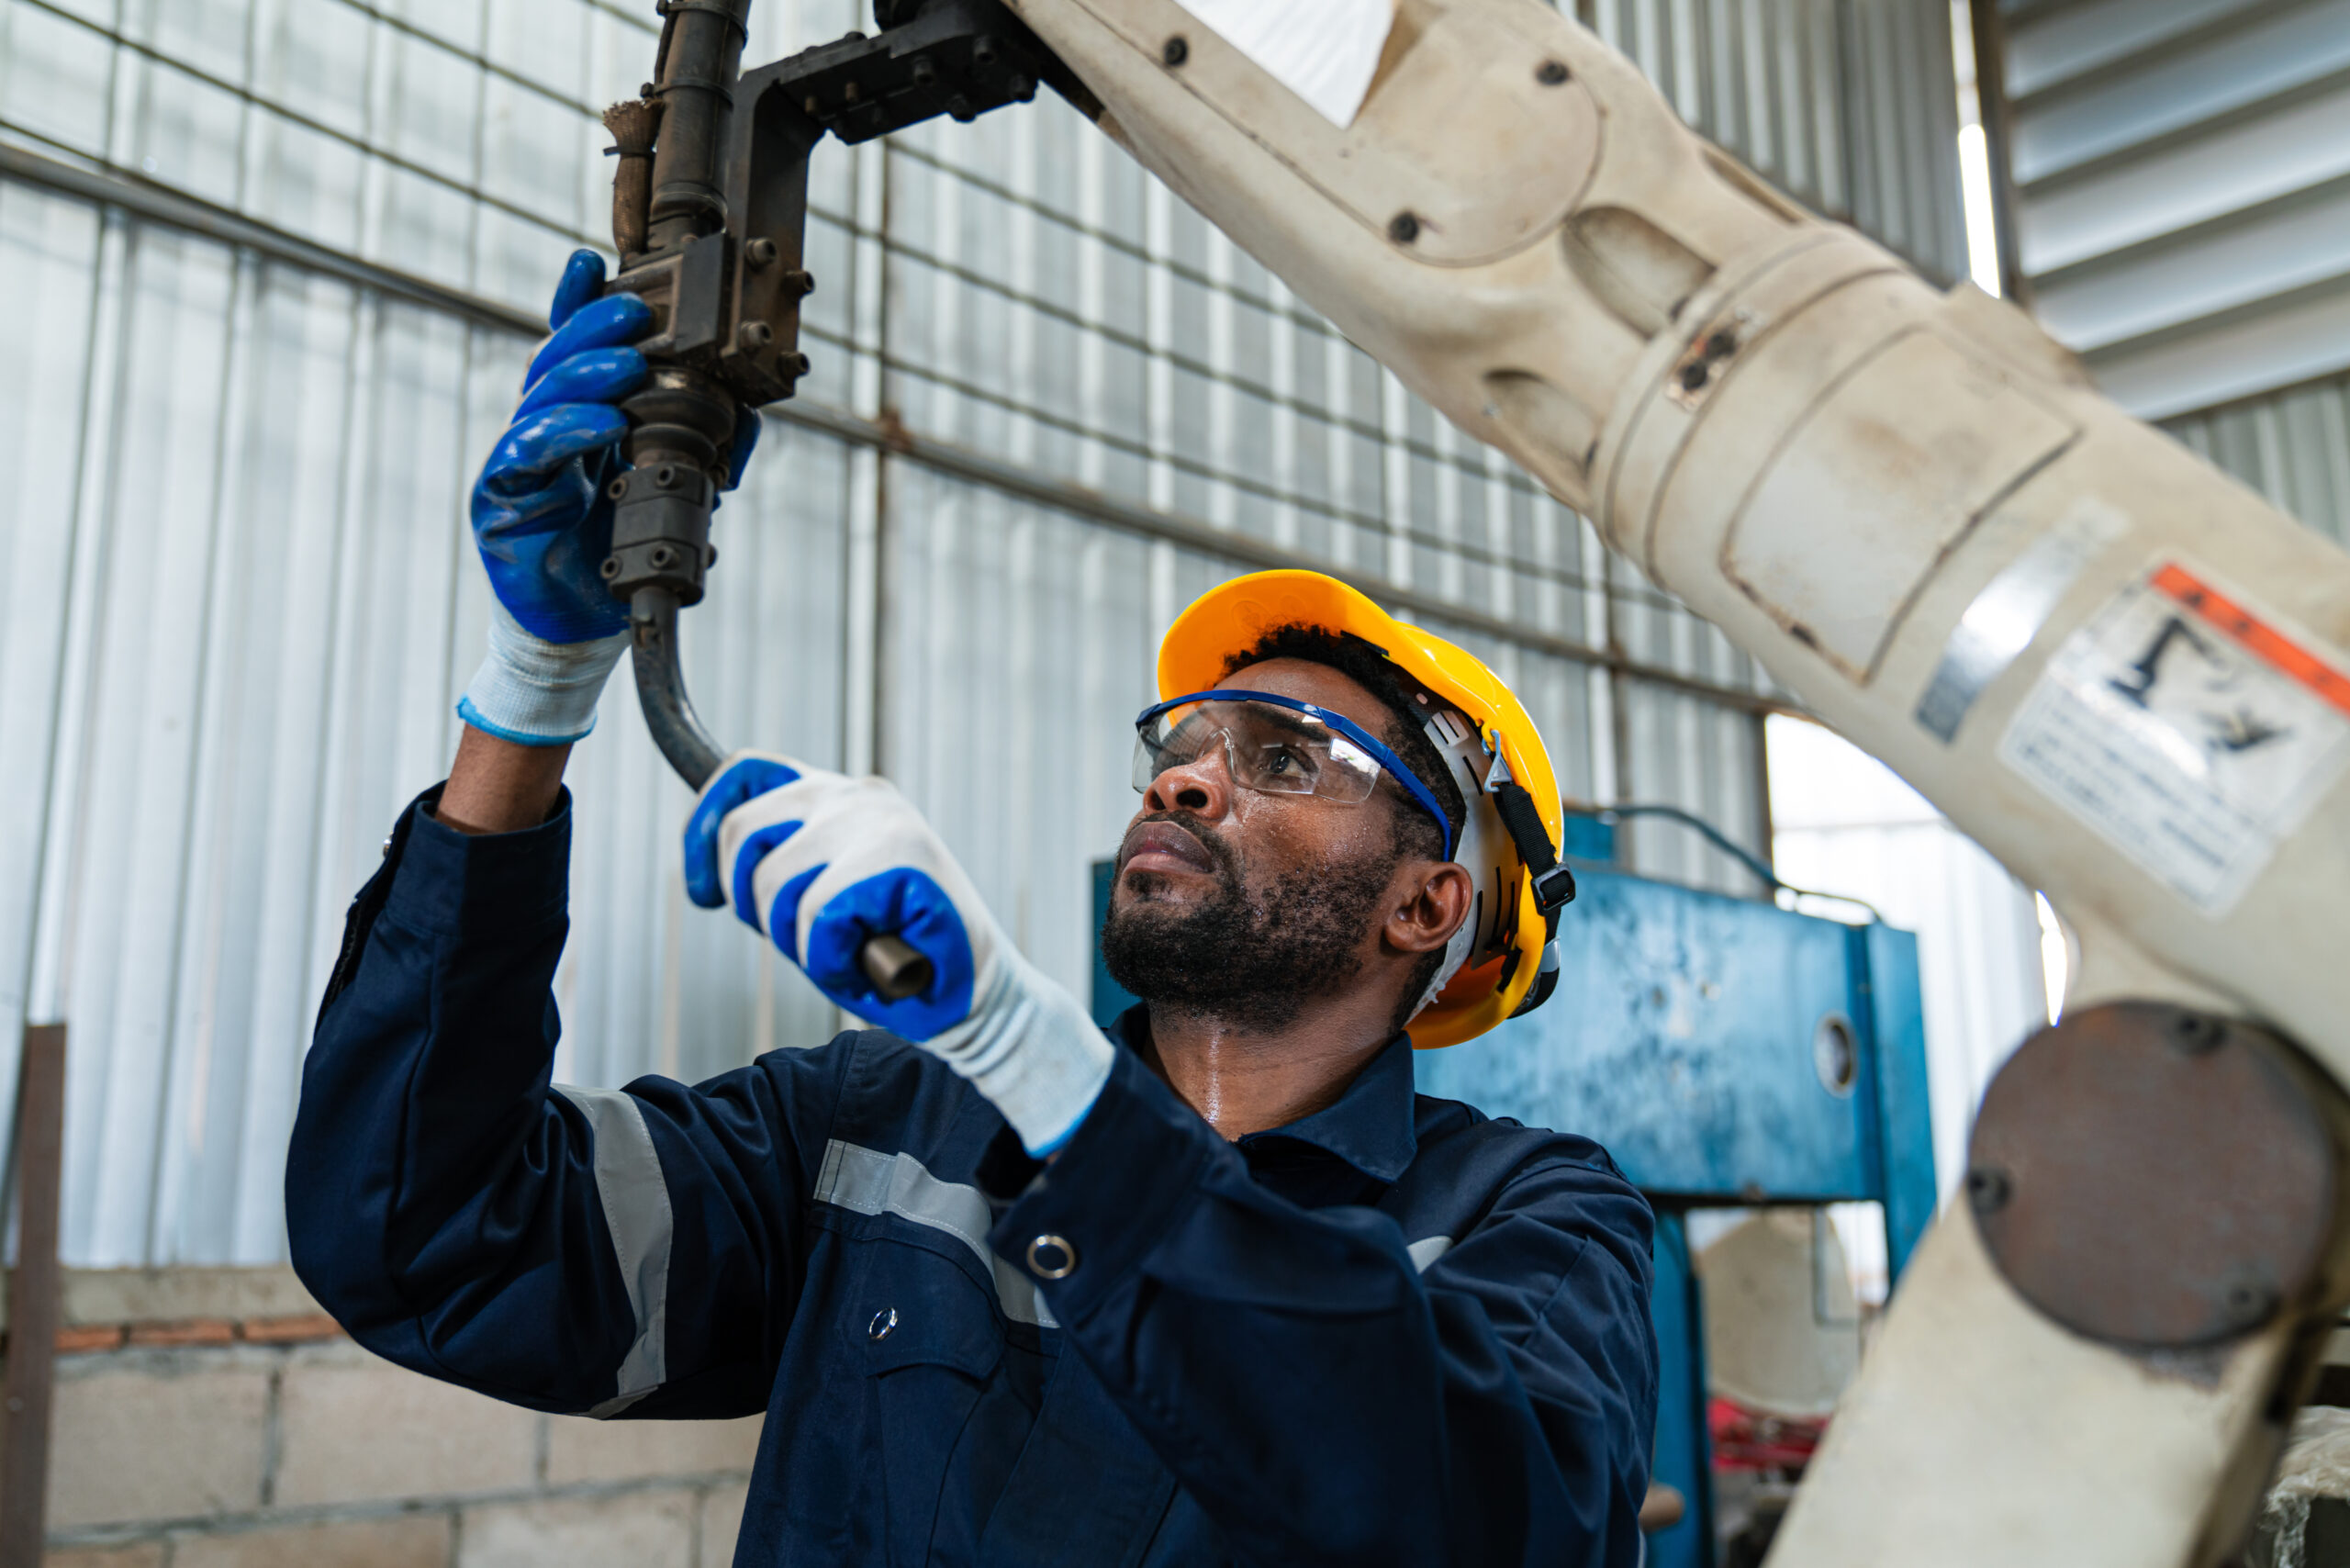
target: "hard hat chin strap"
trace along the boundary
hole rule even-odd
[[[1510,773],[1498,733],[1494,739],[1493,765],[1483,786],[1528,873],[1547,932],[1539,967],[1534,983],[1511,1016],[1528,1013],[1547,1001],[1558,983],[1560,967],[1555,937],[1561,911],[1576,897],[1576,884],[1571,869],[1561,863],[1532,796]]]
[[[1493,801],[1493,807],[1535,887],[1535,907],[1541,912],[1541,968],[1511,1018],[1532,1013],[1558,989],[1558,913],[1574,901],[1574,872],[1558,860],[1558,846],[1551,843],[1551,830],[1541,824],[1541,808],[1509,769],[1509,760],[1497,730],[1493,740],[1493,767],[1485,775],[1485,793]]]
[[[1488,784],[1497,811],[1532,879],[1538,907],[1543,914],[1550,935],[1555,936],[1560,911],[1576,896],[1576,884],[1571,869],[1560,862],[1530,793],[1514,780],[1506,778],[1497,786]]]

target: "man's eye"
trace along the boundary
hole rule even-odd
[[[1279,778],[1302,776],[1311,771],[1308,761],[1292,749],[1279,746],[1269,753],[1266,766],[1270,775]]]

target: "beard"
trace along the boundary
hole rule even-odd
[[[1256,1031],[1281,1027],[1294,1020],[1307,1001],[1337,993],[1361,972],[1363,940],[1393,872],[1393,857],[1372,854],[1355,861],[1299,868],[1253,886],[1228,844],[1173,815],[1150,820],[1171,823],[1202,844],[1219,869],[1216,891],[1188,909],[1168,900],[1172,879],[1158,872],[1119,873],[1129,897],[1122,903],[1113,896],[1100,938],[1104,967],[1118,984],[1144,1002],[1213,1017]]]

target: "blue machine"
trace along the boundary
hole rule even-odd
[[[1596,1138],[1658,1208],[1653,1316],[1663,1360],[1654,1478],[1679,1489],[1690,1504],[1683,1522],[1650,1539],[1650,1561],[1662,1568],[1713,1568],[1715,1549],[1702,1309],[1687,1242],[1685,1213],[1697,1207],[1874,1200],[1884,1207],[1890,1270],[1897,1274],[1934,1212],[1935,1190],[1916,937],[1880,924],[1856,926],[1578,864],[1579,896],[1560,922],[1561,983],[1547,1005],[1476,1041],[1417,1058],[1422,1092],[1464,1101],[1490,1114]],[[1132,1002],[1096,961],[1092,1010],[1105,1020]],[[1107,861],[1094,868],[1096,920],[1106,912],[1112,878]]]

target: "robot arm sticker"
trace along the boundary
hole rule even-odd
[[[2012,721],[2000,745],[2001,760],[2208,915],[2223,915],[2350,764],[2350,676],[2177,562],[2165,562],[2127,589],[2060,647]]]

